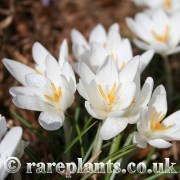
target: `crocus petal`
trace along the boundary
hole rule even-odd
[[[137,107],[144,107],[148,104],[151,97],[152,92],[154,83],[153,79],[150,77],[148,77],[145,82],[142,88],[138,98],[136,99],[137,103],[134,105]]]
[[[134,132],[133,138],[133,142],[135,145],[136,143],[138,147],[142,148],[146,148],[147,147],[147,143],[142,137],[140,133],[136,132]]]
[[[99,84],[103,85],[103,86],[105,89],[107,85],[111,87],[112,87],[115,82],[117,86],[119,82],[119,80],[117,68],[115,64],[111,58],[112,57],[108,56],[104,64],[101,66],[96,75],[97,75],[97,81],[99,81]],[[108,71],[108,75],[107,77],[107,73]]]
[[[162,139],[155,139],[153,140],[149,140],[148,143],[152,146],[158,148],[168,148],[172,146],[172,144]]]
[[[91,32],[89,38],[89,42],[92,43],[93,42],[97,42],[103,45],[104,44],[106,43],[106,38],[107,40],[106,33],[106,32],[104,28],[101,24],[98,24]]]
[[[10,93],[13,97],[17,95],[27,95],[32,96],[36,94],[28,87],[20,86],[18,87],[14,87],[10,88],[9,93],[10,91]]]
[[[91,79],[95,79],[95,75],[91,70],[85,63],[81,62],[79,64],[78,70],[79,68],[79,73],[80,77],[86,82],[89,83],[93,80]]]
[[[45,111],[41,113],[38,120],[41,126],[45,129],[50,131],[57,130],[63,125],[64,119],[65,118],[63,113],[59,111]]]
[[[135,96],[136,90],[136,86],[134,82],[126,82],[128,83],[123,83],[121,86],[119,91],[117,91],[119,95],[120,103],[121,104],[118,104],[119,109],[123,109],[128,107],[131,103],[133,100]]]
[[[154,54],[154,50],[149,50],[147,51],[140,56],[140,62],[139,67],[141,72],[145,71],[144,70],[148,65],[152,59],[152,58]]]
[[[94,72],[96,72],[99,67],[102,66],[102,65],[105,61],[107,56],[108,56],[107,50],[100,44],[96,42],[92,42],[94,43],[91,43],[89,54],[88,53],[84,53],[87,55],[84,57],[83,56],[81,57],[84,62],[91,67]]]
[[[71,32],[71,39],[74,44],[77,44],[83,46],[88,46],[88,44],[86,40],[82,34],[83,33],[81,33],[75,29],[74,28]]]
[[[59,52],[59,58],[58,61],[61,68],[63,64],[67,59],[68,61],[68,44],[66,39],[64,40],[63,40],[62,44],[61,44]]]
[[[100,130],[100,134],[103,140],[108,140],[116,136],[123,131],[126,127],[128,123],[127,120],[127,118],[125,118],[114,116],[116,117],[108,117],[105,121]]]
[[[160,113],[166,114],[167,112],[167,100],[166,93],[163,86],[161,85],[159,86],[155,89],[155,90],[149,103],[149,106],[153,106],[156,110],[158,112],[162,112]]]
[[[15,96],[12,101],[13,101],[14,104],[18,107],[22,109],[32,110],[37,111],[42,111],[53,108],[50,106],[42,100],[41,99],[41,98],[33,96],[21,95],[17,95],[19,96]]]
[[[152,49],[151,46],[144,42],[140,40],[136,39],[134,39],[133,42],[137,47],[141,49],[146,50]]]
[[[7,125],[5,117],[2,117],[0,114],[0,141],[6,132],[7,130]]]
[[[134,56],[136,57],[132,58],[122,70],[119,74],[119,76],[120,82],[124,83],[125,82],[133,81],[138,70],[139,65],[139,61],[140,57],[138,56]]]
[[[37,64],[42,68],[40,69],[44,69],[45,71],[45,59],[49,52],[47,49],[38,42],[35,42],[33,45],[32,50],[32,54],[33,58]]]
[[[176,54],[180,52],[180,46],[177,47],[168,51],[167,54],[168,55]]]
[[[8,174],[7,170],[4,167],[4,163],[7,158],[14,155],[16,149],[19,144],[20,141],[22,136],[22,128],[17,126],[18,127],[14,127],[11,129],[10,130],[3,139],[0,144],[0,155],[1,153],[0,160],[0,179],[5,179],[5,178]]]
[[[45,60],[46,70],[46,75],[50,81],[54,82],[54,83],[58,84],[59,78],[61,73],[59,64],[58,63],[54,57],[52,55],[48,54]]]
[[[97,119],[103,120],[104,119],[107,117],[107,113],[104,111],[99,110],[92,107],[90,103],[87,101],[85,103],[85,107],[89,114],[93,117]]]
[[[14,78],[18,81],[23,85],[26,86],[25,75],[31,73],[36,73],[35,70],[19,62],[12,60],[4,58],[2,61],[5,66]]]

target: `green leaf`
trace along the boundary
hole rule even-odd
[[[69,145],[65,150],[64,153],[67,153],[76,142],[85,134],[86,134],[86,132],[90,130],[97,122],[98,121],[95,122],[86,129],[81,132],[81,134],[76,137]]]
[[[136,149],[137,147],[134,145],[128,145],[130,146],[126,146],[117,152],[114,153],[110,155],[106,158],[100,161],[101,162],[105,163],[109,161],[110,159],[112,163],[114,161],[115,161],[124,156],[130,152]],[[94,173],[90,173],[85,176],[81,178],[81,180],[85,180],[92,176],[93,174]]]

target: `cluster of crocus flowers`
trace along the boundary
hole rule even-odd
[[[150,12],[154,12],[156,9],[160,8],[162,9],[169,14],[171,14],[177,12],[179,9],[180,11],[180,1],[178,0],[150,0],[152,1],[148,0],[134,0],[132,1],[136,4],[135,5],[142,7],[148,7],[150,10]]]
[[[22,138],[22,128],[18,126],[14,127],[12,127],[9,131],[8,129],[5,117],[4,117],[0,115],[0,179],[5,179],[8,174],[7,170],[4,167],[4,163],[7,158],[11,156],[15,156],[19,158],[23,155],[24,149],[26,147],[27,143],[26,143],[21,140]]]
[[[111,25],[107,33],[105,29],[101,24],[99,24],[93,28],[89,36],[89,43],[85,38],[80,32],[75,29],[71,30],[72,47],[74,55],[75,56],[77,61],[74,65],[74,69],[78,74],[78,65],[81,61],[82,62],[86,63],[93,72],[97,72],[97,71],[102,65],[105,61],[106,57],[109,55],[114,62],[117,67],[118,71],[120,72],[131,59],[132,61],[133,55],[132,48],[129,39],[125,38],[122,38],[119,32],[119,26],[116,22],[115,24]],[[151,60],[154,54],[154,50],[149,50],[140,56],[140,62],[139,66],[141,72],[144,70]]]
[[[6,67],[15,78],[24,86],[14,87],[10,88],[10,93],[14,96],[13,101],[15,105],[23,109],[39,111],[42,111],[39,117],[39,122],[42,126],[44,128],[48,130],[56,130],[60,128],[63,124],[64,120],[64,112],[67,108],[71,106],[74,100],[74,94],[76,90],[76,82],[74,73],[72,68],[68,61],[68,48],[66,40],[61,44],[60,53],[58,63],[56,60],[41,44],[35,43],[33,47],[33,56],[36,64],[34,69],[18,62],[4,58],[3,62]]]
[[[99,131],[98,132],[102,140],[108,140],[115,137],[125,129],[128,124],[137,124],[137,132],[134,133],[134,141],[139,147],[144,148],[149,144],[153,146],[161,148],[170,147],[171,144],[166,141],[178,140],[179,128],[179,123],[176,119],[179,111],[163,120],[167,110],[166,93],[162,85],[157,87],[152,95],[154,83],[153,79],[149,76],[141,87],[141,74],[153,57],[154,51],[164,56],[180,51],[178,44],[180,39],[177,20],[180,14],[178,12],[170,17],[165,14],[162,10],[158,10],[153,14],[140,13],[135,16],[135,21],[129,18],[127,20],[127,24],[137,37],[134,41],[140,48],[148,50],[140,56],[133,56],[131,44],[129,40],[120,36],[118,24],[112,24],[107,33],[103,26],[99,24],[91,31],[88,42],[80,32],[74,29],[71,31],[72,46],[73,52],[76,62],[71,66],[68,60],[68,45],[65,39],[60,47],[59,56],[58,61],[51,55],[47,49],[37,42],[33,46],[32,51],[32,55],[35,61],[34,69],[19,62],[8,59],[3,59],[3,63],[9,71],[23,86],[13,87],[10,90],[15,105],[20,108],[29,110],[40,111],[39,122],[42,127],[47,130],[57,130],[63,125],[65,118],[64,112],[73,104],[76,88],[81,96],[85,99],[85,107],[88,113],[93,117],[102,121]],[[79,77],[77,86],[74,72],[72,66]]]
[[[135,15],[135,19],[130,18],[126,18],[126,21],[129,28],[134,34],[135,35],[134,42],[136,46],[143,50],[154,49],[155,52],[163,56],[165,56],[176,53],[180,52],[180,48],[179,44],[180,40],[180,30],[179,32],[180,26],[179,21],[180,17],[180,13],[178,12],[175,13],[170,16],[169,16],[161,9],[159,9],[152,13],[150,13],[142,12]]]

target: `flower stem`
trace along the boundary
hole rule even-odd
[[[93,156],[98,153],[101,149],[103,142],[103,141],[101,137],[99,131],[100,133],[101,126],[101,122],[99,125],[95,139],[94,144],[92,155]],[[96,161],[98,161],[98,157],[97,156]]]
[[[66,118],[63,124],[63,128],[65,136],[65,147],[66,147],[70,144],[71,136],[71,129],[72,131],[69,120],[70,119]],[[69,150],[66,154],[66,158],[65,156],[66,161],[69,161],[70,159],[70,152]]]
[[[168,61],[168,57],[167,56],[163,56],[164,64],[167,76],[166,80],[167,82],[167,86],[166,84],[167,88],[167,93],[169,98],[172,97],[173,93],[173,86],[172,75],[172,71],[170,65]]]

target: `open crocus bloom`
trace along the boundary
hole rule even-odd
[[[178,0],[133,0],[134,3],[138,6],[144,6],[149,8],[153,10],[159,8],[164,9],[166,12],[171,14],[175,12],[180,9],[180,1]]]
[[[16,156],[18,147],[21,152],[25,151],[24,150],[25,146],[26,147],[25,143],[24,145],[20,144],[24,142],[21,142],[22,134],[22,128],[18,126],[16,127],[11,128],[8,132],[7,130],[7,126],[5,118],[0,115],[0,179],[5,179],[5,178],[8,174],[8,173],[4,168],[4,163],[7,158],[11,156]],[[20,158],[20,156],[17,157]],[[21,154],[22,156],[22,153]]]
[[[127,24],[130,29],[137,37],[136,39],[135,37],[134,43],[140,48],[145,50],[150,49],[154,49],[156,53],[158,53],[164,56],[176,53],[180,51],[180,46],[178,46],[178,45],[180,41],[180,30],[179,32],[180,26],[179,21],[180,17],[180,13],[178,12],[174,14],[171,16],[167,16],[164,11],[160,9],[151,14],[143,13],[139,13],[135,16],[135,20],[128,18],[126,20]]]
[[[51,130],[55,130],[59,129],[62,125],[64,120],[64,112],[67,108],[71,106],[74,100],[74,94],[76,90],[76,86],[75,77],[71,78],[71,76],[65,76],[62,72],[61,68],[60,68],[58,63],[50,54],[46,56],[45,62],[46,76],[37,73],[27,74],[25,77],[27,87],[11,88],[10,92],[14,92],[11,94],[14,95],[13,101],[15,105],[19,107],[19,108],[38,111],[42,111],[39,117],[39,122],[44,129]]]
[[[63,52],[60,56],[60,60],[58,63],[56,60],[51,54],[47,54],[47,56],[42,60],[44,64],[45,68],[44,74],[28,71],[27,73],[26,69],[30,68],[21,64],[17,62],[5,59],[3,61],[5,65],[14,77],[22,83],[22,80],[25,86],[16,87],[12,87],[10,90],[11,95],[14,96],[13,100],[14,104],[20,108],[25,109],[38,111],[42,111],[39,117],[39,122],[44,129],[51,130],[55,130],[59,129],[62,125],[64,120],[64,112],[67,108],[71,106],[74,100],[74,94],[76,90],[76,82],[74,73],[71,65],[67,62]],[[67,52],[67,48],[61,46],[61,50]],[[36,58],[41,56],[41,54],[36,54]]]
[[[134,132],[134,143],[136,143],[138,147],[142,148],[146,148],[147,147],[147,143],[151,145],[152,146],[159,148],[167,148],[172,146],[173,145],[167,141],[178,140],[180,140],[180,120],[179,122],[180,111],[176,112],[164,119],[166,115],[167,111],[167,106],[166,93],[164,87],[161,85],[156,88],[149,103],[148,109],[142,112],[142,115],[140,120],[138,124],[137,125],[138,132]]]
[[[102,66],[98,70],[96,74],[92,72],[90,68],[86,64],[82,62],[80,63],[79,68],[80,79],[77,88],[81,96],[86,99],[85,106],[89,114],[98,119],[104,120],[100,133],[103,140],[109,139],[115,136],[125,129],[128,123],[128,119],[124,118],[118,119],[124,115],[126,109],[130,106],[134,99],[136,92],[136,83],[132,81],[134,81],[136,74],[138,70],[139,62],[139,56],[137,56],[125,66],[121,72],[119,72],[114,62],[109,55],[106,60]]]
[[[45,60],[48,54],[50,54],[48,50],[39,43],[37,42],[33,44],[32,50],[32,54],[35,61],[35,65],[34,68],[32,68],[21,63],[16,61],[5,58],[2,60],[4,64],[9,71],[15,78],[17,80],[23,85],[25,86],[27,85],[26,83],[25,76],[30,73],[34,73],[39,74],[46,76],[46,69]],[[68,62],[68,47],[67,42],[68,41],[64,40],[60,48],[58,61],[59,63],[58,67],[61,69],[63,75],[64,74],[69,80],[70,76],[72,78],[74,78],[74,73],[71,66]]]
[[[89,42],[87,42],[83,35],[78,31],[74,29],[73,29],[71,33],[71,37],[73,44],[73,52],[75,57],[78,62],[74,64],[75,71],[78,73],[78,68],[77,70],[78,63],[82,61],[88,65],[93,72],[95,72],[101,67],[105,60],[108,55],[111,56],[117,67],[118,71],[121,71],[126,64],[133,58],[132,48],[130,43],[128,39],[125,39],[121,38],[119,31],[119,26],[120,25],[116,24],[111,25],[107,33],[106,32],[104,27],[100,24],[99,24],[90,32]],[[154,53],[153,50],[150,50],[146,52],[140,57],[140,70],[143,71],[150,61],[151,60]]]

